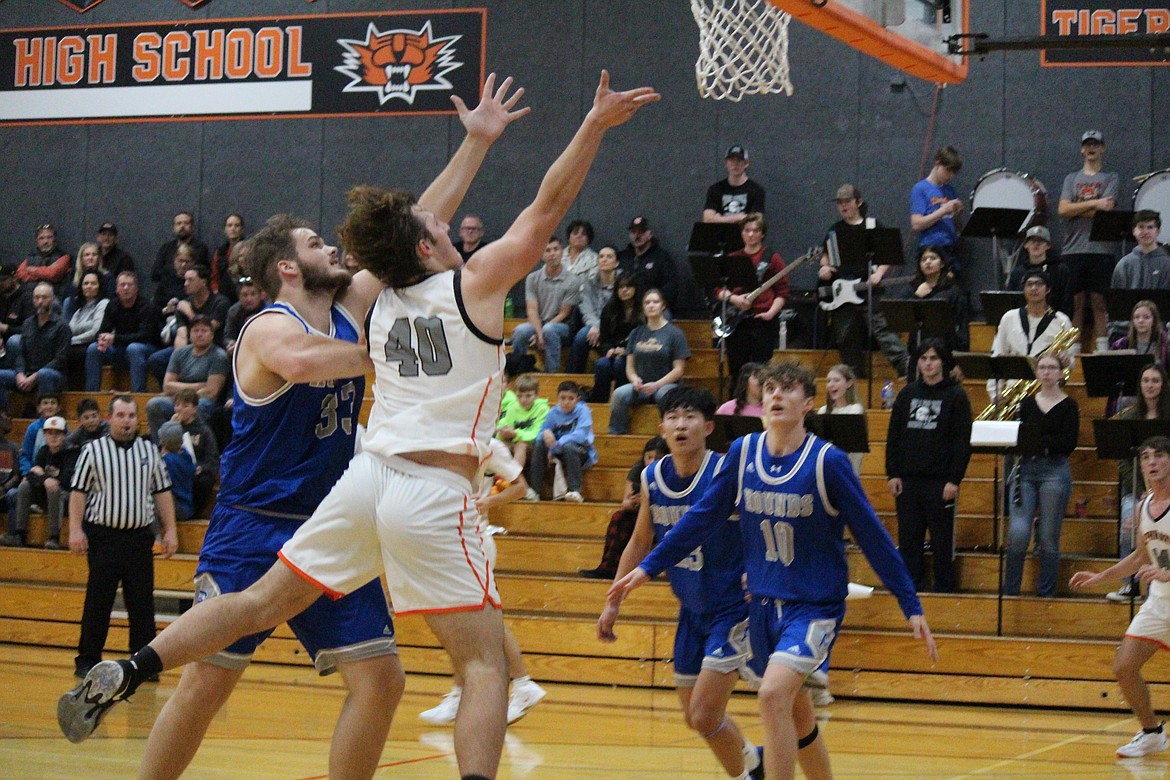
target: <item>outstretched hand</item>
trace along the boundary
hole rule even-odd
[[[515,108],[525,91],[521,86],[509,97],[508,93],[514,81],[508,76],[502,83],[499,88],[495,89],[496,74],[491,72],[486,79],[479,104],[473,109],[469,109],[460,97],[452,95],[451,100],[455,104],[459,117],[469,136],[476,136],[490,143],[498,139],[509,124],[531,112],[531,107]]]
[[[607,128],[615,127],[629,120],[644,105],[661,100],[661,96],[652,87],[643,87],[621,92],[615,92],[610,87],[610,77],[607,70],[602,70],[600,80],[595,95],[593,107],[590,112],[590,117]]]
[[[928,656],[932,662],[937,662],[939,657],[937,646],[924,615],[919,614],[910,617],[909,622],[915,638],[923,640],[926,646]]]
[[[649,576],[645,570],[640,567],[636,567],[626,575],[613,583],[607,592],[607,600],[620,604],[633,590],[649,581]]]

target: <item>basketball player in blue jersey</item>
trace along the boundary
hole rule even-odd
[[[670,585],[680,603],[673,655],[676,686],[687,725],[703,737],[729,776],[741,780],[764,778],[760,754],[726,713],[727,704],[749,656],[747,633],[748,606],[742,589],[743,557],[737,523],[725,516],[713,534],[669,570]],[[693,504],[700,500],[723,460],[706,446],[706,437],[711,433],[717,403],[707,390],[678,386],[659,400],[660,430],[670,453],[642,471],[641,501],[634,532],[622,555],[617,572],[618,580],[635,568]],[[621,602],[611,598],[599,618],[597,630],[601,641],[615,642],[614,626]]]
[[[465,265],[449,239],[447,222],[470,185],[489,146],[515,116],[515,96],[495,102],[499,110],[467,122],[468,136],[445,170],[417,203],[409,193],[363,186],[352,189],[341,239],[362,267],[342,301],[350,313],[367,312],[367,339],[375,368],[374,405],[361,451],[322,504],[281,549],[280,561],[249,589],[198,603],[128,661],[99,665],[59,707],[59,721],[66,732],[88,732],[111,704],[129,695],[145,676],[207,656],[241,637],[276,625],[309,606],[323,592],[337,599],[385,573],[396,614],[421,613],[465,680],[455,731],[455,750],[463,780],[495,778],[503,745],[507,704],[507,679],[499,598],[482,536],[474,522],[472,483],[491,440],[502,394],[503,302],[510,288],[527,274],[576,197],[606,133],[660,97],[649,87],[615,93],[604,70],[591,108],[569,145],[547,172],[534,199],[503,237],[476,252]]]
[[[815,402],[815,379],[807,369],[793,361],[767,367],[762,378],[766,430],[734,441],[708,491],[640,565],[612,586],[608,597],[618,601],[721,531],[732,512],[738,512],[748,591],[752,592],[750,631],[754,665],[763,666],[759,702],[765,734],[765,767],[768,780],[793,779],[799,749],[811,750],[823,755],[823,776],[830,777],[824,740],[819,738],[806,685],[824,685],[831,650],[844,615],[849,573],[842,534],[847,527],[884,584],[893,592],[916,637],[924,640],[930,659],[937,660],[937,650],[909,575],[894,545],[872,509],[845,453],[804,430],[804,418]]]

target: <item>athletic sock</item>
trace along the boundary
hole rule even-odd
[[[524,676],[513,678],[511,682],[513,686],[522,685],[533,682],[529,674]]]
[[[748,738],[744,735],[743,740],[742,754],[743,752],[745,773],[749,773],[758,767],[760,762],[760,758],[759,753],[756,748]]]
[[[163,671],[163,664],[160,658],[149,644],[134,653],[124,667],[129,675],[125,696],[130,696],[142,682],[159,674]]]
[[[481,775],[477,774],[471,774],[467,775],[463,775],[461,780],[493,780],[486,776]]]
[[[1149,734],[1158,733],[1162,733],[1164,724],[1160,722],[1157,727],[1151,728],[1144,728],[1141,730],[1145,733],[1151,733]]]

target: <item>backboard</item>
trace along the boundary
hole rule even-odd
[[[945,40],[948,36],[968,33],[968,0],[768,0],[775,6],[789,13],[793,19],[823,32],[906,73],[935,83],[960,83],[968,76],[965,57],[948,55]]]

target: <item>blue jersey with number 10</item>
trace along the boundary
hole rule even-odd
[[[725,517],[720,529],[669,570],[669,582],[683,608],[698,614],[720,613],[728,608],[745,605],[741,582],[743,571],[743,554],[737,524]],[[701,498],[721,466],[723,458],[708,450],[697,472],[692,477],[680,477],[675,470],[673,456],[665,456],[644,470],[642,476],[649,498],[649,508],[656,544],[660,543],[683,515]]]
[[[232,419],[233,437],[221,458],[221,485],[217,502],[299,520],[307,519],[344,472],[354,453],[358,418],[365,389],[364,375],[352,378],[300,384],[288,383],[266,398],[252,399],[235,386]],[[308,331],[355,344],[359,339],[359,327],[346,310],[335,303],[331,311],[331,334],[317,332],[289,305],[278,302],[254,316],[241,328],[241,341],[251,323],[262,316],[292,316]]]

